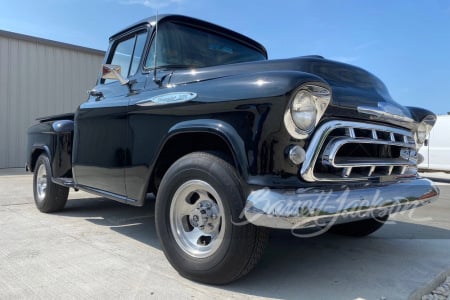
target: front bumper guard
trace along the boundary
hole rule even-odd
[[[244,211],[246,219],[254,225],[282,229],[298,229],[316,227],[323,227],[375,217],[398,212],[418,207],[436,200],[439,195],[439,189],[433,182],[427,179],[415,179],[389,183],[370,183],[354,186],[350,185],[292,189],[273,189],[265,188],[253,191],[248,197]]]

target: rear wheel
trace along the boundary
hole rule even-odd
[[[347,223],[335,225],[330,228],[330,232],[342,235],[357,237],[363,237],[369,235],[374,232],[381,228],[388,219],[389,215],[384,215],[386,216],[379,217],[363,220]]]
[[[41,154],[37,160],[34,173],[33,184],[34,198],[37,208],[42,212],[47,213],[59,211],[63,209],[67,201],[69,190],[69,188],[62,186],[56,184],[52,182],[51,177],[51,170],[49,160],[45,154]]]
[[[251,224],[237,224],[243,221],[239,219],[244,206],[244,201],[237,175],[233,167],[225,160],[213,154],[202,152],[195,152],[182,157],[171,166],[162,179],[157,195],[155,212],[157,232],[165,254],[171,264],[182,276],[197,281],[214,284],[225,284],[237,279],[249,272],[261,258],[268,239],[268,231],[264,228],[257,227]]]

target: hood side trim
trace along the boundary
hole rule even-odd
[[[386,122],[403,127],[411,129],[415,129],[417,127],[417,123],[412,118],[395,114],[382,110],[377,107],[362,106],[358,106],[357,109],[358,112],[369,115],[371,120],[382,121]]]

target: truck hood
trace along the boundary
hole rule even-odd
[[[343,63],[325,59],[319,56],[307,56],[295,58],[263,61],[217,66],[197,69],[195,71],[189,70],[175,71],[169,83],[176,85],[215,79],[232,76],[255,73],[261,73],[275,71],[297,71],[312,74],[318,77],[328,84],[332,90],[332,100],[326,113],[325,116],[340,116],[367,119],[367,115],[382,114],[392,116],[396,119],[406,121],[404,120],[412,121],[414,118],[409,109],[399,104],[392,99],[386,87],[380,79],[363,69],[358,67]]]

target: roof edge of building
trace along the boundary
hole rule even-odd
[[[58,47],[71,50],[75,50],[87,53],[95,54],[104,56],[105,51],[76,45],[67,43],[60,42],[52,40],[36,37],[22,34],[3,30],[0,30],[0,36],[2,37],[18,39],[30,42],[32,42],[52,46]]]

